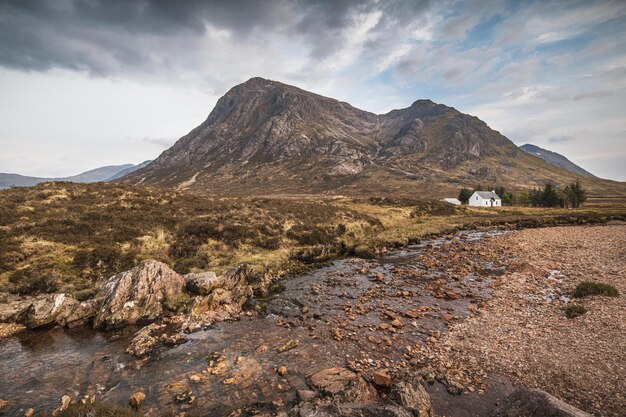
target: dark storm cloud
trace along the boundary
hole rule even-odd
[[[83,70],[95,75],[115,74],[126,71],[150,71],[156,67],[174,65],[169,57],[194,47],[194,43],[206,35],[207,26],[227,31],[234,40],[239,41],[276,34],[291,36],[309,46],[308,55],[313,60],[324,59],[340,49],[348,39],[343,29],[353,24],[355,14],[379,10],[383,13],[378,26],[381,31],[414,19],[428,5],[428,1],[411,0],[382,2],[353,0],[304,1],[290,0],[248,0],[184,1],[162,0],[125,1],[89,0],[40,1],[28,0],[0,0],[0,65],[20,70],[41,71],[56,68]]]
[[[159,41],[171,37],[178,37],[180,48],[185,48],[186,41],[204,36],[206,23],[232,31],[235,36],[246,36],[257,27],[271,27],[278,24],[276,10],[287,3],[281,0],[263,1],[178,1],[156,0],[135,1],[69,0],[57,2],[24,0],[1,0],[0,5],[0,65],[11,68],[39,71],[57,67],[75,70],[86,70],[97,75],[103,75],[122,67],[150,66],[161,55],[166,55],[170,51],[159,50]],[[153,50],[146,50],[146,46],[154,46]]]

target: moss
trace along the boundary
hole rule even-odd
[[[565,314],[567,318],[574,318],[582,315],[586,313],[586,309],[583,305],[569,304],[565,309]]]
[[[599,295],[604,296],[615,297],[619,296],[618,290],[613,286],[609,284],[604,283],[587,281],[583,281],[577,285],[573,293],[573,297],[580,298],[590,296]]]
[[[191,298],[188,294],[184,293],[180,293],[169,297],[164,300],[163,305],[167,310],[174,313],[181,312],[188,305],[191,300]]]

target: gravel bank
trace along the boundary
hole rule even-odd
[[[626,296],[626,225],[614,225],[587,227],[561,227],[526,230],[488,242],[512,254],[507,272],[494,282],[494,297],[481,307],[479,314],[455,325],[442,339],[438,351],[449,360],[460,363],[462,367],[479,374],[484,371],[507,375],[519,384],[542,389],[588,412],[602,416],[623,416],[626,409]],[[617,298],[596,296],[569,301],[568,297],[580,281],[596,281],[611,284],[621,292]],[[564,307],[570,302],[582,305],[588,310],[586,314],[573,319],[565,318]]]

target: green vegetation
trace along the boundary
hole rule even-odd
[[[618,290],[613,286],[609,284],[604,283],[587,281],[582,281],[584,282],[579,283],[573,292],[573,296],[577,298],[581,298],[589,296],[599,295],[604,296],[615,297],[619,296]]]
[[[565,309],[565,314],[567,318],[573,318],[581,316],[586,313],[587,310],[584,306],[580,305],[573,304],[569,304]]]
[[[550,181],[545,183],[543,189],[535,189],[514,193],[501,186],[489,186],[477,185],[474,189],[462,188],[459,193],[458,198],[463,204],[467,204],[471,196],[475,191],[486,190],[495,190],[496,194],[501,198],[503,205],[509,205],[539,207],[544,207],[579,208],[588,198],[587,193],[578,179],[561,189],[557,187]]]
[[[456,206],[440,202],[401,198],[318,197],[300,196],[267,198],[253,197],[214,197],[205,195],[121,184],[101,184],[48,183],[28,188],[17,188],[0,191],[0,275],[0,290],[23,294],[33,294],[60,291],[70,293],[81,299],[91,298],[110,276],[128,269],[144,259],[156,259],[166,263],[179,272],[212,270],[218,273],[243,262],[251,268],[250,282],[257,288],[288,273],[298,273],[320,262],[344,256],[373,257],[383,248],[401,247],[428,235],[451,232],[463,228],[503,224],[524,227],[578,223],[604,222],[613,219],[626,219],[626,210],[622,204],[611,199],[589,204],[575,213],[569,210],[527,207],[504,207],[485,210]],[[172,300],[171,309],[177,309],[184,300]]]

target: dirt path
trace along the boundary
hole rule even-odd
[[[443,336],[435,350],[444,358],[459,363],[461,367],[471,368],[475,374],[484,371],[507,375],[521,384],[542,389],[595,415],[608,416],[624,415],[626,408],[626,295],[626,224],[594,227],[563,227],[527,230],[491,241],[497,247],[507,247],[507,252],[515,254],[507,268],[507,272],[494,282],[494,297],[483,305],[479,315],[457,324]],[[615,286],[622,294],[617,298],[596,296],[570,301],[584,306],[588,311],[582,316],[572,319],[565,318],[564,309],[568,296],[578,283],[585,280],[603,282]]]

